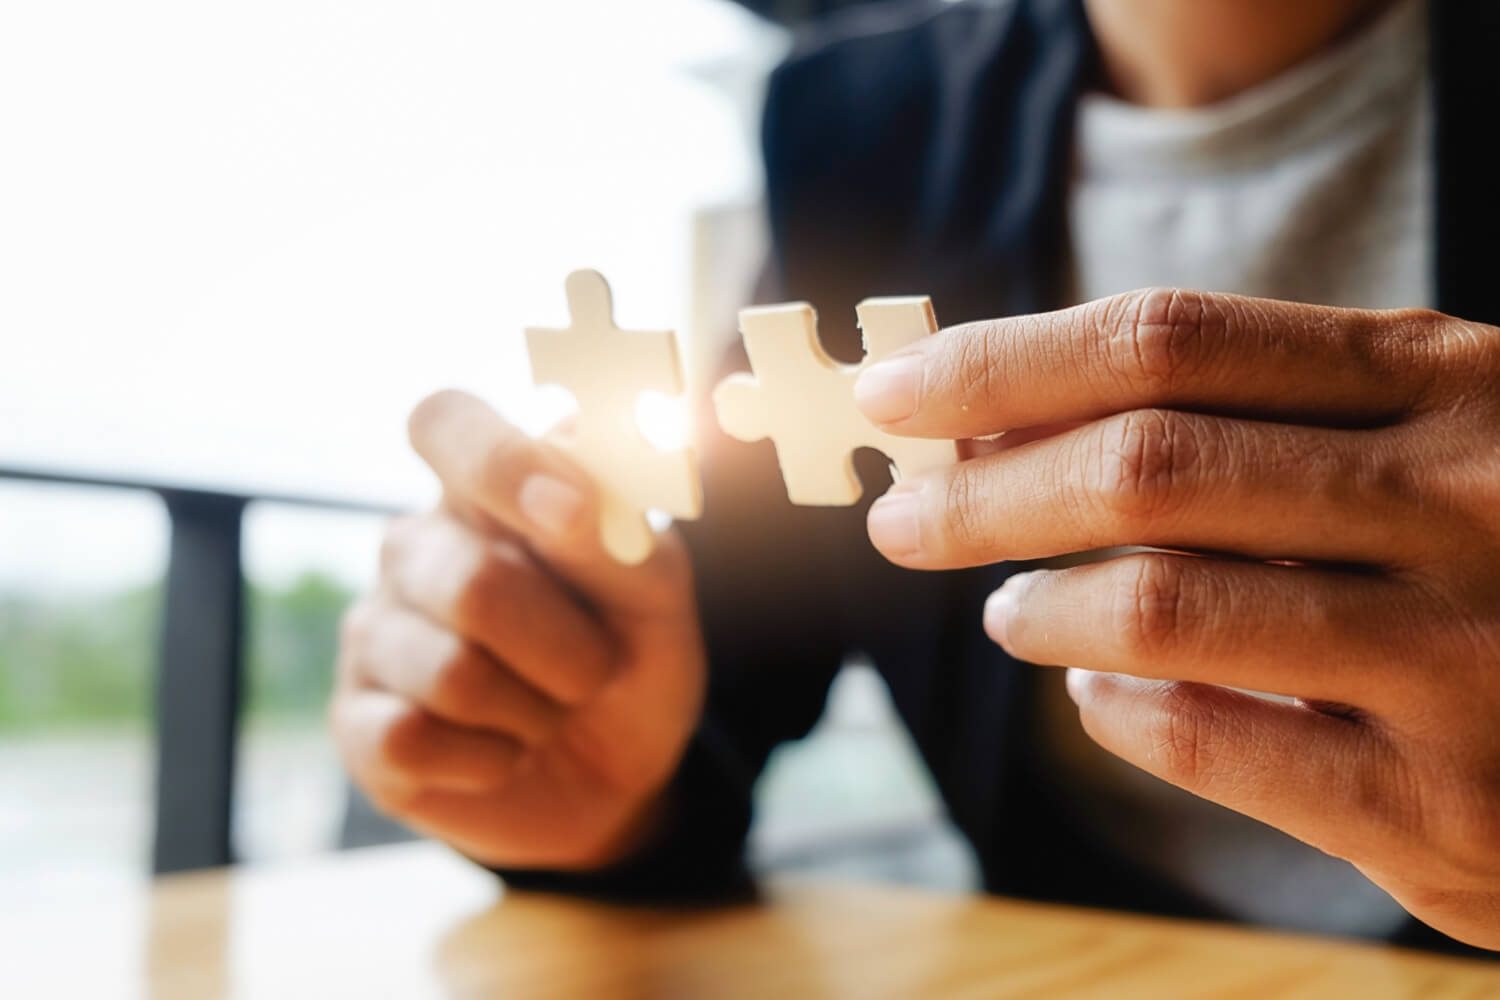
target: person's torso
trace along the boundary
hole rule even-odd
[[[875,13],[841,18],[798,51],[771,81],[765,126],[768,199],[781,295],[813,301],[836,354],[857,354],[852,306],[865,295],[930,293],[944,324],[1063,306],[1083,286],[1132,280],[1092,269],[1067,253],[1071,211],[1086,188],[1071,189],[1074,111],[1096,64],[1080,0],[979,0],[961,3],[878,4]],[[1010,660],[982,636],[977,615],[985,593],[1006,576],[1006,566],[923,577],[851,555],[839,603],[849,646],[872,654],[961,827],[975,843],[989,889],[1012,894],[1195,915],[1223,914],[1223,908],[1168,884],[1086,829],[1096,821],[1074,810],[1080,796],[1056,783],[1056,760],[1041,749],[1051,717],[1037,711],[1036,681],[1047,673]],[[1411,300],[1414,287],[1379,276],[1391,268],[1420,282],[1439,265],[1436,291],[1424,284],[1423,301],[1480,321],[1500,322],[1500,296],[1471,252],[1500,219],[1500,199],[1475,165],[1495,142],[1471,129],[1494,90],[1476,57],[1500,39],[1500,17],[1479,7],[1434,6],[1436,58],[1435,217],[1361,214],[1359,197],[1320,199],[1315,185],[1278,202],[1283,225],[1257,215],[1267,232],[1297,235],[1297,247],[1332,238],[1329,268],[1315,283],[1277,277],[1276,240],[1257,240],[1257,275],[1171,271],[1194,283],[1351,304],[1381,305]],[[1377,154],[1380,202],[1412,184],[1405,136]],[[1360,252],[1392,226],[1402,232],[1435,223],[1436,241],[1424,248],[1397,236],[1395,252],[1376,261]],[[855,509],[845,549],[857,549],[862,509]],[[1341,195],[1334,172],[1319,174],[1325,192]],[[1364,296],[1373,284],[1397,297],[1390,301]],[[1144,281],[1169,281],[1165,267]]]

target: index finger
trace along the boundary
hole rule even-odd
[[[599,496],[590,479],[562,450],[546,442],[532,439],[474,396],[451,389],[431,396],[416,407],[408,423],[412,446],[441,479],[452,505],[476,511],[519,537],[558,575],[604,608],[645,614],[679,610],[685,556],[668,536],[661,537],[650,558],[638,566],[623,566],[604,550],[599,533]]]
[[[1089,420],[1133,409],[1170,408],[1289,422],[1349,427],[1385,426],[1415,404],[1424,387],[1420,354],[1432,344],[1422,333],[1432,314],[1417,310],[1380,313],[1175,289],[1145,289],[1050,313],[989,320],[946,329],[866,369],[856,386],[856,398],[867,417],[892,433],[919,437],[970,438],[1060,421]]]

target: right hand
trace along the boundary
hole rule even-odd
[[[349,610],[342,627],[336,687],[329,711],[333,734],[351,774],[377,808],[491,866],[585,871],[615,862],[647,838],[663,807],[660,799],[702,711],[706,666],[686,549],[674,532],[661,534],[652,557],[637,567],[618,565],[600,546],[594,489],[560,449],[526,438],[474,397],[450,390],[424,400],[410,416],[411,442],[444,484],[444,500],[435,512],[395,520],[385,536],[378,590]]]

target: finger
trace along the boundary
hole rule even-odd
[[[872,506],[868,519],[872,543],[894,562],[915,568],[944,568],[1050,556],[1120,545],[1231,552],[1255,558],[1398,565],[1420,556],[1420,537],[1391,532],[1390,524],[1420,522],[1422,511],[1397,440],[1377,434],[1236,420],[1175,411],[1145,410],[1118,415],[1040,440],[905,479]]]
[[[1380,855],[1403,846],[1409,834],[1385,790],[1400,787],[1399,760],[1376,730],[1361,722],[1204,684],[1147,680],[1071,669],[1068,675],[1068,691],[1078,704],[1083,728],[1101,747],[1152,774],[1197,795],[1267,823],[1336,856],[1351,859]]]
[[[410,701],[387,692],[365,689],[344,691],[336,698],[331,713],[334,733],[348,769],[367,787],[394,791],[402,789],[439,789],[458,792],[489,792],[504,786],[512,774],[522,749],[514,739],[496,733],[459,726],[441,720]]]
[[[608,681],[615,662],[611,639],[596,620],[515,541],[481,536],[449,517],[430,515],[400,519],[388,529],[382,552],[382,578],[398,599],[433,622],[477,644],[550,698],[568,706],[581,704]]]
[[[590,479],[560,449],[533,439],[505,421],[482,401],[465,393],[451,390],[434,394],[418,405],[409,417],[408,428],[413,448],[435,471],[447,490],[510,528],[525,533],[536,533],[564,544],[581,540],[590,526],[587,518],[597,501]],[[533,501],[523,506],[522,491]]]
[[[472,502],[467,497],[452,490],[445,489],[437,506],[438,511],[449,516],[483,536],[510,541],[519,545],[526,545],[526,537]]]
[[[1450,664],[1461,643],[1456,629],[1451,649],[1441,649],[1441,613],[1404,583],[1382,576],[1142,552],[1090,565],[1025,573],[1011,577],[986,603],[984,622],[990,636],[1016,658],[1038,664],[1077,667],[1149,678],[1196,681],[1374,708],[1405,699],[1425,664]]]
[[[465,727],[499,732],[528,745],[543,742],[555,732],[565,717],[565,709],[484,651],[481,647],[393,603],[351,614],[345,625],[345,643],[350,646],[357,681],[380,688],[416,703],[440,719]]]
[[[605,552],[599,533],[599,497],[591,481],[562,450],[547,442],[534,440],[506,422],[483,402],[462,392],[445,390],[418,404],[408,421],[412,445],[440,478],[454,510],[475,512],[519,536],[546,561],[549,568],[605,608],[644,615],[679,611],[687,571],[686,555],[670,533],[659,537],[653,554],[641,565],[623,566]]]
[[[1419,333],[1429,314],[1415,311],[1379,313],[1172,289],[1146,289],[1056,312],[984,321],[942,331],[865,370],[857,384],[856,397],[867,417],[894,433],[935,438],[969,438],[1058,421],[1094,418],[1131,409],[1167,407],[1341,426],[1374,426],[1391,422],[1415,403],[1425,389],[1419,358],[1430,340]]]

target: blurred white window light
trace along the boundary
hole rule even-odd
[[[248,492],[321,496],[407,507],[429,502],[436,486],[406,444],[405,415],[419,398],[446,385],[469,389],[527,427],[545,421],[546,403],[533,403],[520,331],[561,313],[563,277],[577,266],[596,266],[612,280],[621,326],[679,329],[691,354],[732,321],[723,314],[744,283],[721,274],[734,253],[705,241],[703,219],[753,203],[760,188],[754,130],[762,75],[784,46],[781,36],[727,0],[559,0],[527,5],[458,2],[435,10],[387,0],[279,0],[239,10],[154,0],[129,7],[84,0],[60,5],[11,5],[0,33],[0,115],[9,153],[0,163],[0,266],[11,279],[0,303],[0,329],[26,346],[0,366],[0,462]],[[660,403],[642,402],[648,434],[672,438]],[[704,290],[716,281],[731,287],[706,311]]]

